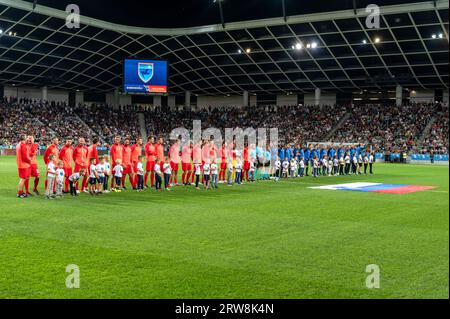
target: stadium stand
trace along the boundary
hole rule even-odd
[[[97,136],[106,147],[115,135],[135,137],[144,133],[168,136],[171,129],[182,126],[191,129],[193,120],[201,120],[203,128],[278,127],[282,145],[326,141],[341,143],[369,143],[378,151],[394,152],[448,154],[448,0],[412,2],[406,6],[395,1],[379,3],[382,13],[381,24],[374,30],[364,24],[367,14],[365,6],[355,1],[341,4],[324,16],[324,10],[332,10],[331,2],[307,14],[300,11],[288,17],[252,18],[194,27],[148,28],[108,22],[103,16],[93,20],[81,14],[78,33],[67,32],[66,17],[62,4],[47,6],[20,0],[0,0],[0,38],[5,44],[0,50],[0,88],[5,96],[16,96],[13,100],[2,100],[0,111],[0,146],[11,147],[21,132],[34,135],[44,148],[53,135],[62,138],[83,136],[90,140]],[[125,60],[131,57],[138,59],[152,59],[168,62],[167,96],[151,96],[152,102],[136,102],[136,96],[126,95],[124,76]],[[59,91],[61,100],[53,102],[41,102],[39,98],[51,101],[50,90]],[[103,95],[98,99],[88,99],[87,94]]]
[[[402,152],[426,154],[432,151],[436,154],[448,154],[449,113],[447,105],[426,103],[398,106],[340,106],[332,105],[323,107],[298,105],[277,107],[273,106],[240,108],[232,107],[225,107],[192,111],[183,108],[169,112],[160,108],[145,110],[138,106],[122,106],[118,111],[105,104],[80,105],[74,108],[56,103],[25,100],[8,102],[3,100],[0,107],[1,130],[0,145],[7,147],[15,144],[21,133],[34,134],[41,145],[46,146],[54,135],[62,139],[83,136],[89,139],[97,135],[106,146],[111,144],[114,136],[128,136],[133,139],[140,135],[140,129],[137,113],[144,112],[148,135],[163,135],[168,142],[171,130],[180,127],[192,128],[193,120],[201,120],[203,128],[214,127],[221,129],[239,127],[244,129],[248,127],[279,128],[280,142],[284,144],[303,144],[313,141],[323,141],[330,131],[336,131],[328,140],[337,143],[354,143],[371,144],[377,151]],[[435,120],[422,142],[420,138],[431,119]],[[347,120],[340,123],[347,113]],[[339,122],[339,128],[335,129]]]

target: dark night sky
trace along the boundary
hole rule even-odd
[[[64,10],[67,5],[73,3],[80,6],[81,14],[87,16],[116,23],[136,26],[153,27],[186,27],[220,23],[220,18],[218,4],[210,0],[149,0],[145,1],[131,0],[37,0],[39,4]],[[223,0],[225,22],[241,21],[282,16],[281,0]],[[348,9],[352,8],[354,0],[286,0],[287,15],[291,15]],[[358,7],[364,7],[372,3],[380,5],[405,4],[424,1],[426,0],[357,0]],[[32,3],[32,0],[25,0]]]

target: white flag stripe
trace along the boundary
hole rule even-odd
[[[317,189],[334,190],[351,189],[355,189],[367,187],[372,186],[380,185],[383,183],[377,183],[361,182],[357,182],[355,183],[349,183],[330,185],[312,187],[309,188],[313,189]]]

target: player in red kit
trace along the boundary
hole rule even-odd
[[[95,158],[95,165],[99,164],[98,147],[99,143],[99,139],[97,138],[93,138],[92,146],[91,144],[88,148],[88,156],[87,163],[89,163],[90,159]]]
[[[149,137],[148,142],[145,146],[145,153],[147,162],[146,165],[146,173],[144,178],[145,182],[145,187],[148,188],[148,177],[150,174],[151,178],[151,187],[155,186],[154,185],[155,179],[154,171],[156,154],[156,146],[154,143],[154,137]]]
[[[34,179],[33,191],[36,195],[40,195],[37,189],[39,183],[40,177],[40,173],[38,169],[37,160],[37,155],[39,148],[38,144],[35,143],[34,138],[33,136],[28,136],[27,140],[27,144],[29,153],[30,161],[31,175]],[[28,191],[29,185],[29,181],[28,179],[25,183],[26,188],[27,192],[27,195],[29,195]]]
[[[193,146],[192,153],[193,161],[194,165],[203,163],[202,162],[202,148],[201,141],[199,141]],[[195,175],[196,174],[192,173],[192,177],[191,179],[192,183],[194,183]],[[203,166],[204,165],[200,166],[203,167]]]
[[[91,145],[87,147],[88,151],[86,161],[86,166],[89,173],[90,173],[90,165],[91,165],[90,161],[93,157],[95,160],[94,165],[95,165],[99,164],[98,147],[99,143],[99,139],[95,136],[92,141],[92,145]],[[88,179],[84,177],[82,186],[82,190],[85,191],[87,187]]]
[[[142,138],[137,138],[136,140],[136,144],[132,146],[131,147],[131,160],[133,168],[134,175],[133,178],[133,189],[137,189],[138,175],[136,174],[138,171],[138,167],[139,159],[142,155],[142,148],[143,142]]]
[[[219,153],[221,160],[219,177],[219,181],[221,182],[225,182],[225,178],[227,169],[227,153],[226,144],[227,143],[223,142],[220,150]]]
[[[157,156],[160,162],[160,167],[163,167],[164,163],[165,156],[164,153],[164,141],[163,137],[159,137],[158,140],[158,142],[155,147],[156,156]]]
[[[69,178],[73,173],[72,165],[73,159],[73,153],[74,151],[72,146],[73,142],[72,139],[67,139],[64,146],[61,148],[60,153],[60,159],[62,160],[64,164],[65,184],[65,190],[66,194],[69,190]]]
[[[48,146],[44,154],[44,163],[47,165],[50,161],[49,159],[50,155],[54,155],[55,157],[55,159],[56,163],[59,159],[59,151],[58,147],[59,143],[59,139],[55,137],[55,138],[52,139],[52,144]]]
[[[134,172],[133,170],[131,158],[131,151],[132,153],[131,147],[131,143],[130,138],[127,137],[124,142],[123,151],[123,155],[122,164],[124,169],[122,175],[123,173],[122,182],[122,188],[126,190],[125,184],[126,176],[127,175],[129,176],[129,180],[133,187],[134,182],[133,181]]]
[[[217,146],[215,144],[214,140],[212,139],[209,144],[210,146],[210,162],[215,161],[217,160],[218,150]]]
[[[25,182],[30,179],[31,171],[31,161],[29,155],[29,149],[27,146],[26,139],[27,139],[26,135],[20,135],[20,142],[16,146],[16,160],[18,168],[19,177],[19,181],[17,197],[26,198],[27,196],[26,192],[22,191],[24,190]]]
[[[250,157],[248,145],[249,144],[245,145],[243,152],[244,163],[243,167],[244,173],[243,178],[247,183],[249,180],[250,160]]]
[[[193,148],[192,142],[190,142],[183,146],[182,151],[181,162],[182,160],[182,181],[183,185],[187,186],[191,184],[190,180],[192,172],[192,162],[191,164],[192,156],[192,146]]]
[[[74,171],[75,173],[79,173],[81,169],[83,169],[87,172],[88,168],[86,162],[87,164],[88,154],[88,149],[85,144],[85,139],[83,138],[79,138],[78,143],[78,145],[74,148],[73,153],[73,159],[75,163],[75,167]],[[88,174],[85,175],[83,180],[82,185],[86,184]],[[78,187],[78,183],[77,181],[76,187],[77,193],[79,189]]]
[[[114,168],[116,165],[117,160],[123,161],[123,146],[121,143],[121,137],[117,135],[114,139],[114,143],[111,148],[110,150],[111,158],[112,171],[114,171]],[[111,190],[115,190],[115,178],[111,178]],[[122,185],[116,185],[120,187]]]
[[[52,140],[52,144],[48,146],[44,154],[44,162],[46,166],[48,165],[50,161],[49,157],[51,156],[49,155],[54,155],[54,161],[57,162],[58,162],[59,158],[59,149],[58,147],[59,143],[59,139],[55,137]],[[47,188],[47,178],[44,183],[45,187],[46,190]]]
[[[171,178],[171,184],[173,184],[177,185],[178,183],[178,174],[180,158],[180,146],[181,142],[178,138],[173,145],[171,147],[169,153],[170,163],[172,171]]]

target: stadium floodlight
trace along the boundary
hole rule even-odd
[[[443,34],[441,33],[437,36],[441,39],[443,38]]]
[[[10,36],[12,36],[12,32],[10,30],[8,34]]]
[[[249,48],[247,48],[246,51],[247,54],[251,53],[251,49]]]
[[[297,43],[295,46],[295,47],[297,50],[301,50],[303,47],[301,43]]]
[[[311,44],[308,43],[306,46],[308,49],[311,48]]]
[[[376,38],[375,38],[374,42],[376,43],[380,43],[381,41],[382,40],[378,37]]]
[[[241,48],[240,50],[239,48],[237,52],[239,53],[237,54],[239,54],[243,53],[242,52]]]
[[[367,44],[367,40],[365,38],[362,42],[363,44]]]
[[[2,28],[1,30],[0,28],[0,34],[4,33],[3,32]]]
[[[311,47],[314,48],[312,49],[317,48],[318,44],[315,42],[314,41],[311,45]]]
[[[431,38],[432,37],[434,39],[438,38],[437,37],[437,35],[436,34],[432,34]]]

